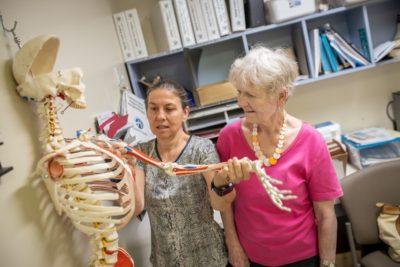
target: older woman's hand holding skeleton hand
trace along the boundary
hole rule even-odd
[[[250,172],[254,171],[252,167],[251,162],[247,157],[240,159],[236,157],[228,160],[223,168],[219,171],[218,171],[213,180],[215,187],[222,187],[227,185],[230,183],[236,184],[244,180],[248,180],[250,177]]]

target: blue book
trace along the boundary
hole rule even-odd
[[[355,68],[357,65],[356,61],[351,57],[343,51],[342,51],[340,47],[335,41],[331,41],[330,43],[332,48],[336,51],[336,53],[342,57],[351,67]]]
[[[324,48],[322,44],[322,41],[320,37],[320,46],[321,62],[323,73],[326,74],[332,73],[332,69],[330,65],[329,61]]]
[[[369,47],[367,39],[366,32],[365,28],[360,28],[358,31],[361,45],[362,51],[364,53],[362,53],[368,61],[372,60],[370,58]]]
[[[331,26],[326,24],[325,28],[326,28],[324,32],[327,38],[330,42],[332,48],[336,48],[334,49],[340,54],[339,50],[341,51],[342,56],[347,59],[350,63],[353,62],[353,67],[360,66],[365,66],[371,63],[366,59],[364,55],[360,53],[357,49],[355,49],[353,45],[352,45],[337,32],[333,30]]]
[[[329,41],[325,33],[323,32],[321,32],[320,37],[322,42],[322,46],[323,46],[327,56],[333,72],[338,72],[339,70],[339,65],[337,61],[336,57],[329,43]]]

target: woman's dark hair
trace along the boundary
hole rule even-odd
[[[179,98],[181,103],[182,109],[184,109],[189,106],[189,102],[187,93],[183,87],[178,82],[171,80],[163,80],[149,87],[147,91],[147,95],[145,103],[147,109],[148,103],[148,97],[152,91],[160,89],[165,89],[171,91]]]

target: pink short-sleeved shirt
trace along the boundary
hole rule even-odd
[[[282,153],[277,165],[266,168],[266,172],[273,178],[281,180],[283,184],[275,186],[281,189],[290,189],[298,198],[284,201],[284,205],[292,209],[291,212],[282,211],[274,205],[256,176],[252,174],[250,179],[237,184],[235,188],[237,194],[234,204],[234,215],[237,232],[241,243],[250,260],[268,266],[277,266],[287,264],[318,255],[317,227],[313,210],[313,201],[334,200],[343,194],[326,145],[323,139],[317,131],[305,122],[293,143]],[[247,157],[253,160],[257,159],[252,149],[247,142],[241,128],[241,121],[239,120],[226,126],[220,133],[217,144],[217,149],[222,162],[234,157],[240,158]]]

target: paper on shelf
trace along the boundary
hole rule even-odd
[[[127,131],[123,141],[131,145],[135,145],[139,143],[145,142],[154,138],[156,138],[151,131],[147,118],[145,105],[144,100],[138,97],[132,93],[126,90],[122,91],[121,104],[121,109],[120,107],[121,114],[128,114],[128,122],[131,126]]]
[[[390,141],[394,140],[399,137],[397,136],[392,132],[384,128],[372,127],[373,128],[368,128],[354,131],[344,135],[345,138],[359,145],[365,145],[381,143]]]
[[[374,49],[374,61],[377,62],[379,61],[391,52],[396,46],[396,41],[387,41],[385,42],[380,44],[376,47]]]

